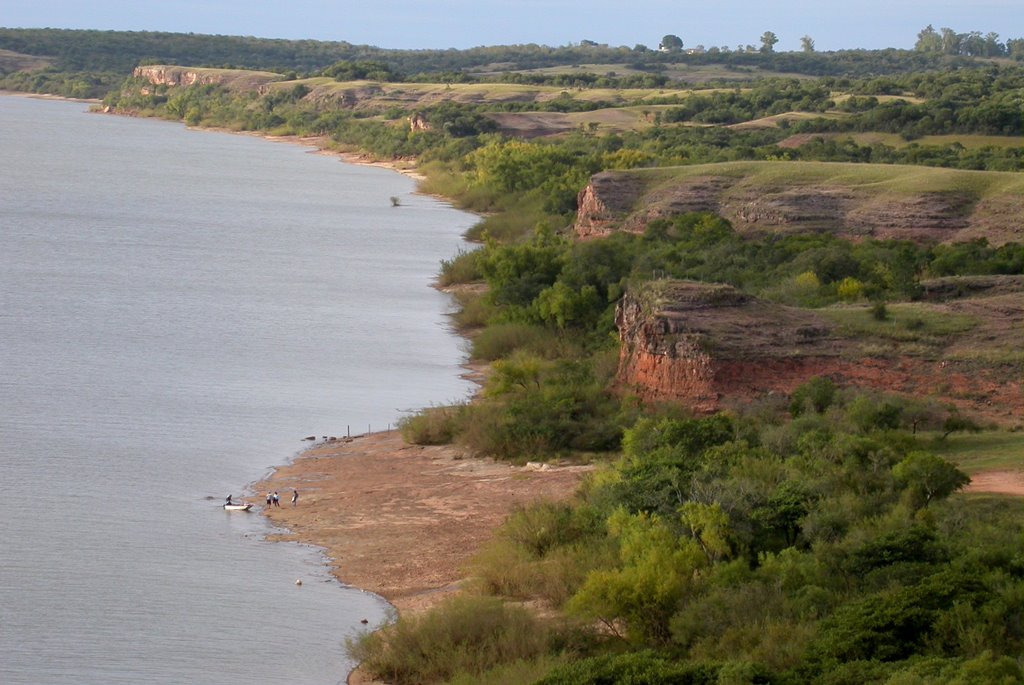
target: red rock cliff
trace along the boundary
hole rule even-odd
[[[813,313],[759,301],[728,286],[689,282],[663,281],[648,285],[642,292],[627,295],[617,309],[616,321],[622,343],[618,376],[620,384],[646,401],[680,401],[700,411],[716,411],[726,396],[754,397],[776,391],[788,392],[838,356],[840,349],[828,324]]]
[[[1009,424],[1019,423],[1024,407],[1019,374],[1012,365],[987,365],[965,360],[944,360],[905,356],[864,357],[858,343],[846,339],[817,313],[760,301],[728,286],[676,281],[660,281],[625,296],[617,310],[616,321],[622,343],[617,376],[619,388],[648,402],[679,402],[699,411],[716,411],[728,403],[748,401],[776,393],[788,394],[814,376],[827,376],[839,384],[948,401],[968,411]]]

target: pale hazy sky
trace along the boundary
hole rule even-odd
[[[338,40],[390,48],[464,48],[482,45],[530,43],[558,46],[586,39],[615,46],[642,43],[653,48],[666,33],[681,36],[685,46],[757,44],[763,31],[771,30],[780,38],[776,50],[799,50],[801,35],[811,35],[819,49],[912,47],[918,31],[928,24],[963,31],[997,32],[1002,39],[1024,37],[1024,0],[702,0],[589,0],[376,0],[372,2],[293,0],[282,2],[251,0],[0,0],[0,26],[170,31],[296,39]]]

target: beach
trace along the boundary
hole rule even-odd
[[[267,491],[279,491],[282,506],[262,510],[272,523],[289,531],[271,538],[321,546],[331,560],[332,573],[343,583],[378,594],[402,612],[426,609],[456,590],[465,576],[464,564],[515,507],[541,499],[566,499],[575,491],[588,466],[515,466],[488,459],[470,457],[455,445],[419,446],[406,444],[397,430],[318,444],[290,464],[276,469],[267,479],[254,485],[253,503],[262,504]],[[300,493],[296,507],[289,502],[294,488]]]
[[[538,500],[567,499],[573,495],[589,466],[514,465],[471,456],[457,446],[419,446],[406,444],[397,430],[316,444],[291,464],[277,468],[267,479],[256,484],[250,501],[262,506],[266,492],[280,492],[280,507],[264,507],[262,511],[274,524],[288,531],[271,536],[272,540],[293,541],[322,547],[329,558],[332,574],[342,583],[381,595],[401,613],[424,611],[458,590],[467,576],[466,563],[515,507]],[[290,504],[293,489],[299,490],[297,506]]]

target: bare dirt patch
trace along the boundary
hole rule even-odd
[[[965,492],[1003,494],[1018,496],[1024,496],[1024,472],[1018,471],[992,471],[978,473],[973,475],[969,484],[964,488]]]

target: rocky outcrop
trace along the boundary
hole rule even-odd
[[[639,199],[644,187],[642,178],[635,175],[625,175],[614,172],[603,172],[592,177],[590,182],[577,196],[578,216],[575,228],[578,236],[585,238],[607,235],[619,224],[632,209],[635,202]]]
[[[791,179],[782,174],[757,176],[768,168],[752,162],[747,165],[705,165],[698,168],[660,169],[606,172],[595,175],[579,195],[575,232],[582,238],[601,236],[616,230],[642,232],[650,221],[696,211],[709,211],[725,217],[739,232],[760,233],[830,232],[855,239],[865,237],[947,242],[983,237],[995,245],[1024,238],[1024,195],[1019,184],[1006,183],[1007,191],[983,197],[959,189],[962,179],[952,174],[989,173],[1000,172],[951,172],[947,170],[916,170],[919,175],[929,176],[937,190],[906,191],[913,184],[928,187],[915,177],[901,180],[902,168],[891,167],[880,173],[884,180],[870,184],[854,172],[844,179],[842,165],[794,165]]]
[[[135,68],[133,76],[137,78],[143,78],[155,85],[163,85],[175,87],[193,85],[197,83],[216,83],[220,81],[209,74],[200,74],[198,71],[168,66],[140,66]]]
[[[270,72],[260,72],[244,70],[203,68],[191,68],[167,65],[148,65],[136,67],[133,73],[134,77],[144,79],[152,84],[173,87],[214,84],[242,90],[256,90],[262,93],[270,83],[283,80],[284,76]]]
[[[620,391],[636,395],[645,402],[675,402],[706,413],[733,404],[752,401],[775,394],[787,394],[816,375],[828,377],[839,384],[919,397],[933,397],[956,404],[966,411],[1008,424],[1019,423],[1024,407],[1018,366],[1011,364],[988,364],[961,358],[947,359],[893,354],[865,355],[862,340],[849,339],[816,312],[767,303],[739,292],[729,286],[679,281],[658,281],[627,295],[618,305],[616,317],[621,343],[617,380]]]
[[[762,302],[729,286],[680,281],[659,281],[626,296],[617,308],[616,321],[622,343],[618,373],[619,384],[645,401],[680,401],[699,411],[715,411],[726,396],[753,397],[777,391],[787,392],[815,374],[824,360],[835,359],[842,352],[828,323],[811,312]]]

